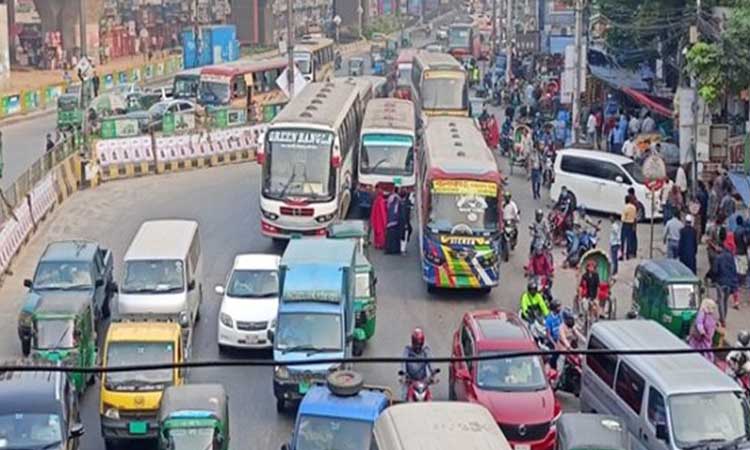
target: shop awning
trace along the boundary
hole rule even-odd
[[[653,113],[669,118],[673,117],[673,111],[652,98],[651,96],[633,89],[626,87],[622,87],[621,90],[639,104],[645,107]]]
[[[750,206],[750,177],[744,173],[740,172],[729,172],[729,178],[733,185],[736,191],[742,199],[745,206]]]

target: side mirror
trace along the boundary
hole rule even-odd
[[[661,423],[656,425],[656,438],[663,441],[668,443],[669,441],[669,437],[667,425],[665,423]]]
[[[181,327],[186,328],[190,325],[190,316],[188,312],[182,311],[179,316],[178,321]]]
[[[214,289],[217,295],[224,295],[225,293],[225,288],[222,286],[220,285],[216,285]]]
[[[267,337],[270,342],[274,342],[275,334],[274,330],[270,329],[268,329],[267,332]]]
[[[615,181],[620,184],[624,182],[624,180],[622,176],[619,175],[615,177]]]
[[[77,438],[82,437],[85,431],[84,425],[81,423],[75,422],[77,423],[72,424],[71,428],[70,429],[70,437],[73,438]]]
[[[97,279],[95,282],[95,287],[100,287],[104,285],[104,280],[102,279]]]
[[[194,279],[189,281],[187,287],[188,291],[191,291],[195,289],[196,285],[196,281]]]
[[[30,279],[24,279],[23,282],[23,286],[29,288],[33,287],[32,286],[32,280]]]

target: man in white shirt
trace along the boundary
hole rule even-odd
[[[637,135],[640,131],[641,126],[641,122],[635,114],[632,114],[629,122],[628,129],[629,133],[633,136]]]
[[[675,183],[679,188],[684,196],[688,189],[688,185],[687,176],[685,171],[684,166],[680,165],[677,170],[675,178]]]
[[[623,155],[631,159],[633,159],[635,155],[635,145],[633,141],[631,136],[628,136],[628,137],[624,143],[622,149]]]
[[[596,117],[593,111],[589,115],[587,121],[587,141],[592,144],[596,149],[597,147],[597,122]]]
[[[512,221],[517,225],[520,221],[520,212],[515,202],[512,200],[510,191],[505,191],[504,194],[503,219],[506,220]]]
[[[652,133],[656,131],[656,124],[654,120],[651,116],[650,112],[649,111],[644,119],[641,127],[641,131],[644,133]]]

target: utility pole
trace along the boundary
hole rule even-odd
[[[86,0],[78,0],[80,1],[79,5],[80,9],[79,14],[79,26],[80,40],[81,58],[87,56],[86,21],[86,15],[87,5]]]
[[[698,176],[697,146],[698,128],[698,114],[699,110],[698,95],[698,84],[695,77],[691,75],[691,86],[693,89],[693,100],[691,108],[693,113],[692,134],[693,135],[691,152],[692,154],[692,170],[691,195],[695,199]],[[697,43],[699,39],[699,30],[698,25],[702,9],[702,0],[696,0],[696,10],[697,8],[695,42],[691,42],[691,44]]]
[[[491,32],[492,40],[491,47],[492,55],[492,59],[494,59],[496,53],[497,39],[497,0],[492,0],[492,34]],[[489,61],[491,65],[494,61]]]
[[[287,0],[287,51],[288,61],[287,80],[290,99],[295,95],[295,89],[294,85],[295,79],[295,68],[293,52],[294,46],[294,21],[293,4],[294,0]]]
[[[574,44],[576,51],[575,73],[573,86],[572,101],[572,109],[573,143],[576,144],[579,142],[580,125],[580,113],[581,67],[583,59],[582,56],[582,39],[583,27],[582,23],[583,9],[583,0],[576,0],[575,9],[575,33]]]
[[[515,32],[513,21],[514,6],[515,8],[514,0],[506,0],[508,1],[506,13],[506,57],[506,85],[509,89],[512,79],[513,47],[513,43]]]

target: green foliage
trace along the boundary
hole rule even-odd
[[[699,42],[690,49],[686,56],[688,72],[695,77],[699,87],[699,94],[708,104],[712,105],[716,103],[719,99],[724,87],[728,84],[726,76],[722,66],[723,53],[721,47],[717,44],[711,44],[703,42]]]

